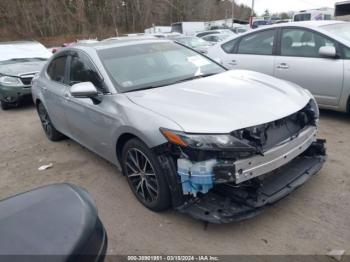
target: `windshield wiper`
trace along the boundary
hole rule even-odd
[[[207,73],[209,74],[204,74],[193,76],[183,79],[171,82],[165,83],[166,84],[152,85],[141,88],[131,90],[123,92],[125,93],[137,91],[141,91],[146,90],[153,89],[157,88],[171,85],[183,82],[190,81],[195,79],[204,78],[202,77],[207,77],[218,74],[216,73]]]
[[[201,78],[207,77],[218,74],[216,73],[210,73],[206,74],[202,74],[193,76],[183,79],[170,83],[173,84],[184,82],[193,80]]]

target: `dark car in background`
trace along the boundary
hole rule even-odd
[[[18,41],[14,42],[4,42],[0,43],[0,95],[1,109],[6,110],[19,105],[21,101],[27,97],[31,97],[31,81],[35,74],[39,72],[51,54],[42,44],[34,41]]]

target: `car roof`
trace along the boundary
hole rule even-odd
[[[254,30],[255,31],[262,30],[269,28],[287,27],[294,26],[310,28],[316,28],[321,27],[327,25],[335,24],[340,23],[345,23],[347,22],[332,20],[315,20],[311,21],[305,21],[293,22],[276,24],[264,26]],[[249,32],[253,32],[254,31],[249,31]]]
[[[142,39],[140,38],[136,39],[132,38],[128,39],[126,36],[126,39],[113,40],[109,41],[103,41],[95,43],[87,44],[77,44],[70,48],[75,49],[82,49],[91,48],[97,51],[116,47],[128,46],[132,45],[143,44],[147,44],[163,42],[167,42],[171,43],[172,41],[166,39],[150,38]]]

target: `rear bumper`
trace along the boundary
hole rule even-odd
[[[305,152],[288,163],[267,176],[261,183],[259,187],[252,188],[238,187],[231,184],[225,184],[216,186],[212,191],[207,194],[192,199],[177,208],[180,212],[186,213],[197,219],[217,224],[238,221],[254,217],[263,211],[264,208],[280,200],[288,195],[304,183],[321,169],[326,159],[324,140],[316,140]]]
[[[13,103],[17,102],[24,97],[28,97],[31,96],[31,87],[29,86],[23,87],[25,86],[15,87],[9,87],[1,86],[0,84],[0,100],[11,103]]]

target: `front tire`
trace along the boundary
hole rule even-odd
[[[156,212],[165,210],[169,207],[171,202],[169,188],[156,156],[143,142],[138,139],[131,139],[124,145],[122,156],[122,162],[123,172],[127,179],[130,187],[136,197],[143,205],[151,210]]]
[[[1,101],[1,109],[3,110],[7,110],[11,108],[11,104],[8,103],[4,101]]]
[[[40,120],[45,133],[49,140],[54,141],[59,141],[65,138],[65,136],[61,133],[54,127],[48,114],[47,111],[42,103],[40,103],[37,105],[37,109]]]

